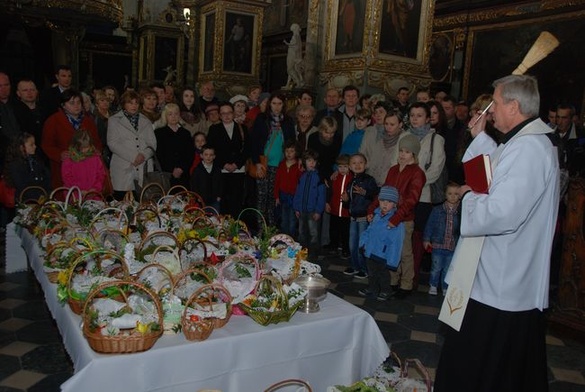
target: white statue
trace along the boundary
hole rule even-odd
[[[299,25],[294,22],[289,29],[293,32],[293,36],[288,43],[286,40],[282,41],[288,46],[287,63],[287,68],[288,78],[286,87],[293,85],[296,87],[300,87],[304,86],[302,48],[302,42],[300,34],[301,29]]]
[[[163,82],[166,85],[170,84],[174,80],[177,71],[173,69],[174,68],[170,65],[165,68],[162,70],[166,72],[166,75]]]

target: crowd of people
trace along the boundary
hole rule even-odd
[[[154,169],[154,159],[170,177],[170,185],[179,185],[199,194],[204,202],[221,213],[237,217],[247,206],[257,209],[265,219],[258,221],[258,230],[265,223],[300,240],[309,250],[310,259],[315,260],[328,252],[349,260],[345,274],[366,279],[369,270],[359,242],[379,207],[378,193],[382,186],[394,186],[399,196],[388,227],[402,226],[405,231],[399,263],[391,275],[392,292],[398,297],[408,295],[417,284],[422,259],[431,260],[432,268],[430,295],[447,289],[444,277],[459,234],[460,209],[457,184],[464,184],[462,157],[473,138],[467,128],[470,116],[486,108],[493,96],[484,93],[470,106],[439,90],[432,101],[429,90],[417,90],[414,102],[410,103],[408,87],[400,88],[393,100],[383,94],[361,94],[357,87],[349,85],[340,90],[331,87],[325,92],[323,109],[316,110],[313,95],[309,90],[300,92],[295,107],[287,108],[287,98],[279,92],[265,93],[259,85],[250,87],[247,95],[236,95],[225,101],[217,99],[213,82],[202,83],[199,90],[187,86],[176,92],[173,86],[154,83],[137,91],[129,87],[120,95],[114,86],[105,86],[88,94],[71,88],[72,75],[69,66],[59,66],[55,72],[55,85],[39,94],[32,79],[24,79],[17,82],[16,97],[12,96],[9,75],[0,72],[3,182],[14,189],[14,198],[19,199],[22,191],[32,185],[48,190],[76,185],[84,192],[105,192],[117,200],[141,187],[145,173]],[[582,129],[572,122],[573,108],[563,104],[549,112],[549,125],[556,130],[549,135],[558,148],[561,169],[568,167]],[[503,136],[488,113],[485,133],[498,144]],[[439,200],[431,198],[431,186],[441,181],[445,171],[450,182],[440,184],[446,195]],[[391,292],[386,290],[379,295],[382,299]]]
[[[546,303],[542,279],[547,278],[544,265],[537,271],[522,267],[496,268],[486,260],[500,257],[531,263],[515,248],[534,239],[524,220],[547,222],[554,229],[558,210],[563,216],[562,197],[571,170],[575,170],[583,138],[582,128],[573,120],[575,108],[562,103],[549,111],[548,127],[538,117],[540,103],[535,79],[528,77],[508,77],[495,82],[495,93],[480,95],[471,106],[439,91],[432,100],[429,90],[417,90],[414,102],[409,102],[409,88],[400,88],[393,99],[382,94],[363,94],[353,85],[325,91],[323,108],[317,111],[312,92],[301,91],[293,108],[287,107],[287,97],[280,92],[265,93],[260,86],[251,86],[246,94],[219,101],[212,82],[204,82],[197,92],[192,86],[178,90],[156,82],[137,91],[128,87],[120,96],[113,85],[94,90],[88,95],[72,88],[71,68],[61,65],[56,71],[56,86],[39,94],[32,79],[19,80],[13,98],[9,76],[0,71],[0,101],[2,182],[14,191],[12,207],[24,189],[34,185],[46,190],[75,186],[86,192],[108,193],[117,200],[141,186],[146,172],[153,170],[155,160],[171,177],[171,185],[180,185],[197,194],[220,213],[237,217],[250,206],[262,214],[257,231],[266,223],[295,238],[308,249],[309,260],[316,261],[327,252],[349,260],[344,273],[359,279],[369,278],[369,285],[358,294],[381,301],[408,296],[416,288],[422,260],[430,253],[430,295],[445,294],[448,286],[445,277],[461,234],[486,236],[470,309],[476,323],[490,322],[493,315],[484,305],[507,311],[542,310]],[[473,151],[493,154],[494,182],[489,195],[472,193],[465,183],[463,163]],[[532,289],[512,279],[501,291],[496,277],[529,276],[537,290],[529,301],[505,290],[521,286],[529,293]],[[448,339],[446,354],[462,358],[472,332]],[[450,375],[461,371],[442,360],[438,375],[440,386]],[[533,321],[534,313],[512,319],[524,325]],[[556,146],[555,162],[547,161],[552,145]],[[548,247],[554,233],[549,231],[541,246]],[[525,160],[533,149],[543,159]],[[541,213],[531,212],[533,206],[555,210]],[[510,255],[500,255],[498,246],[505,246]],[[534,259],[546,264],[550,259],[534,255]],[[493,107],[483,116],[479,117],[493,100]],[[11,204],[5,203],[4,223]],[[541,189],[548,199],[537,198]],[[440,185],[439,199],[433,189]],[[537,349],[535,363],[543,354]]]

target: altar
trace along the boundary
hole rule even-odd
[[[43,268],[41,251],[35,238],[25,230],[17,229],[18,236],[11,236],[9,241],[20,240],[28,258],[29,263],[44,291],[47,304],[60,330],[65,347],[74,363],[75,375],[60,386],[63,391],[190,391],[212,389],[224,391],[260,391],[281,380],[292,378],[307,380],[315,391],[324,391],[328,386],[336,384],[350,384],[372,373],[389,354],[389,349],[373,318],[366,312],[331,294],[323,301],[319,312],[310,314],[297,312],[290,322],[266,326],[260,326],[247,316],[233,316],[225,327],[215,330],[207,340],[200,342],[188,342],[183,335],[163,335],[149,351],[133,354],[103,355],[91,350],[80,329],[81,318],[57,301],[56,285],[49,282]]]

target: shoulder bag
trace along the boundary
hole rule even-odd
[[[436,181],[430,184],[431,200],[431,204],[439,204],[445,201],[445,191],[448,181],[448,174],[446,164],[444,164],[440,174]],[[430,153],[429,161],[425,165],[425,172],[431,166],[433,157],[434,142],[436,134],[434,131],[431,138]]]
[[[143,189],[148,185],[152,183],[156,183],[161,186],[165,193],[170,189],[171,183],[171,178],[172,174],[169,172],[164,172],[157,157],[155,152],[153,156],[153,171],[147,172],[147,166],[145,163],[142,186],[141,187],[136,179],[135,182],[135,186],[136,192],[140,195]],[[144,196],[148,198],[148,194]]]

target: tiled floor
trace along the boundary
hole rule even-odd
[[[72,365],[61,343],[60,335],[44,303],[43,295],[33,275],[26,273],[5,274],[4,261],[4,237],[0,241],[0,354],[0,392],[25,391],[51,392],[59,390],[59,385],[72,375]],[[324,274],[333,282],[330,291],[367,311],[374,317],[387,341],[401,358],[419,358],[428,369],[433,378],[443,342],[442,328],[437,319],[442,297],[432,297],[426,294],[426,286],[421,285],[420,290],[404,300],[393,300],[382,302],[362,298],[358,294],[359,289],[365,287],[366,282],[343,275],[344,261],[331,257],[324,260]],[[560,336],[551,335],[547,337],[550,392],[566,392],[585,391],[585,346]],[[426,278],[423,273],[422,282]]]

